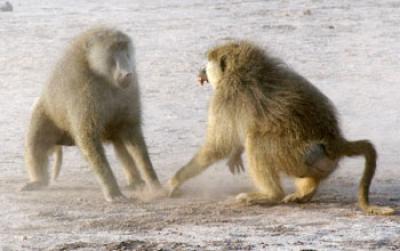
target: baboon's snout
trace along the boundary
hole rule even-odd
[[[128,87],[131,82],[132,81],[134,76],[133,75],[134,70],[133,63],[130,59],[128,54],[124,51],[120,51],[115,53],[114,58],[115,61],[114,78],[117,83],[118,87],[124,88]]]
[[[207,84],[208,80],[206,70],[204,67],[203,69],[201,69],[198,75],[197,80],[198,81],[200,85],[204,85],[205,81]]]
[[[120,72],[118,75],[117,79],[118,85],[122,88],[127,88],[130,84],[133,78],[133,73],[131,72]]]

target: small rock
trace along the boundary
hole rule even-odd
[[[11,12],[13,11],[13,7],[10,2],[6,1],[5,3],[0,4],[0,11],[5,12]]]
[[[329,25],[328,28],[331,29],[335,29],[335,26],[333,25]]]
[[[312,15],[312,13],[310,9],[308,9],[304,11],[303,14],[304,15],[309,15],[307,16]]]

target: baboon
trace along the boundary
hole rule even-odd
[[[56,152],[56,159],[54,176],[58,175],[62,157],[62,151],[61,146],[78,146],[97,177],[107,201],[125,200],[121,192],[107,160],[102,143],[112,142],[116,153],[122,164],[130,187],[134,188],[146,184],[153,188],[159,188],[160,184],[149,157],[141,126],[141,108],[139,88],[134,60],[134,50],[131,40],[128,35],[114,28],[98,27],[89,30],[76,37],[57,64],[38,101],[34,106],[25,145],[25,158],[30,180],[21,190],[35,190],[47,186],[49,182],[48,165],[49,154]]]
[[[179,170],[167,183],[170,196],[187,180],[199,174],[217,161],[227,158],[229,166],[236,169],[240,165],[242,152],[246,151],[249,167],[249,173],[258,192],[242,193],[235,197],[239,202],[249,204],[276,204],[282,202],[308,202],[315,193],[321,181],[325,179],[336,169],[341,158],[362,155],[366,160],[365,169],[360,182],[358,198],[361,209],[367,213],[388,215],[394,213],[393,208],[370,205],[368,198],[370,184],[375,172],[377,154],[373,145],[367,140],[349,141],[345,139],[339,127],[336,111],[330,100],[307,80],[291,69],[280,60],[270,55],[253,43],[246,41],[232,41],[209,50],[207,68],[199,73],[199,82],[209,81],[213,87],[214,93],[209,106],[207,135],[204,144],[190,161]],[[294,177],[296,188],[295,192],[285,196],[279,179],[282,174]]]

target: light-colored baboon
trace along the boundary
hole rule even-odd
[[[112,28],[97,27],[83,33],[75,38],[55,68],[40,97],[34,107],[28,133],[26,139],[26,149],[25,156],[27,168],[31,181],[25,185],[22,190],[34,190],[47,186],[49,182],[48,165],[48,155],[55,152],[56,158],[54,175],[57,176],[61,165],[62,153],[61,145],[77,145],[97,176],[107,202],[124,199],[106,157],[102,142],[111,142],[117,154],[123,165],[129,186],[134,187],[142,185],[144,179],[147,184],[153,188],[159,188],[160,184],[149,157],[141,127],[141,113],[140,96],[134,60],[134,49],[130,38],[122,32]]]
[[[344,138],[339,127],[335,109],[330,100],[308,81],[285,65],[282,61],[271,56],[252,43],[244,41],[228,42],[208,51],[208,63],[205,71],[201,72],[199,76],[200,82],[209,81],[215,90],[209,108],[207,136],[205,142],[196,155],[169,180],[168,187],[171,196],[187,180],[199,174],[212,164],[221,159],[229,158],[229,166],[234,168],[241,165],[241,155],[244,149],[247,155],[250,175],[258,192],[238,194],[237,200],[249,204],[274,204],[282,202],[306,202],[311,199],[321,181],[326,178],[336,169],[341,158],[362,155],[367,159],[359,188],[359,205],[365,212],[373,214],[391,214],[395,211],[391,208],[370,205],[368,200],[369,188],[375,171],[377,155],[373,145],[368,140],[349,141]],[[294,177],[297,190],[293,193],[285,196],[280,180],[282,173]]]

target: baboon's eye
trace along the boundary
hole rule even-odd
[[[125,42],[121,42],[117,43],[117,48],[121,50],[126,50],[128,47],[128,43],[124,41]]]
[[[126,48],[127,48],[127,43],[125,42],[115,42],[110,45],[110,49],[114,51],[118,50],[122,50]]]
[[[222,56],[220,60],[220,67],[223,73],[225,71],[226,65],[226,56]]]

